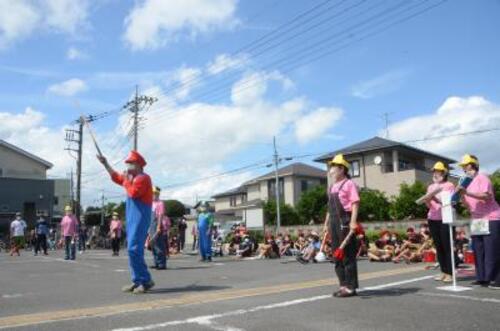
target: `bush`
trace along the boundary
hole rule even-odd
[[[300,218],[298,214],[292,206],[285,204],[280,204],[281,224],[282,226],[297,225],[301,224]],[[276,225],[276,203],[274,200],[270,200],[264,204],[264,216],[266,225]]]
[[[405,183],[401,184],[400,189],[400,193],[398,197],[394,198],[391,204],[389,212],[390,215],[393,219],[400,220],[408,218],[410,219],[419,218],[426,218],[427,212],[427,207],[424,205],[417,205],[415,202],[417,199],[426,193],[426,189],[425,185],[421,182],[418,181],[413,184],[409,185]]]
[[[169,218],[180,218],[184,216],[185,214],[185,208],[183,204],[180,201],[176,200],[165,200],[164,203],[166,214],[167,214]]]
[[[389,217],[390,204],[388,200],[383,193],[377,190],[363,189],[360,192],[360,200],[361,200],[359,212],[359,219],[363,221],[386,221]]]
[[[327,210],[328,198],[326,190],[326,186],[319,185],[303,193],[297,205],[297,212],[303,224],[308,224],[312,220],[316,224],[323,223]]]
[[[498,169],[490,176],[493,186],[495,193],[495,198],[498,203],[500,203],[500,169]]]

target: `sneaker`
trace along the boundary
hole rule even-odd
[[[443,273],[441,274],[440,274],[435,277],[434,278],[435,281],[443,281],[443,279],[444,279],[446,275]]]
[[[489,285],[488,288],[491,289],[496,290],[500,290],[500,283],[493,283]]]
[[[138,286],[133,290],[133,294],[143,294],[147,292],[153,287],[154,287],[155,283],[152,281],[149,282],[149,283],[142,285],[142,284]]]
[[[122,292],[133,292],[138,286],[137,284],[133,283],[122,287]]]

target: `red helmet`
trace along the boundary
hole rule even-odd
[[[132,150],[125,161],[125,163],[134,163],[142,167],[145,167],[147,163],[146,162],[144,158],[138,152],[134,150]]]

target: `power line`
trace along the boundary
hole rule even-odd
[[[395,21],[388,21],[389,25],[384,25],[387,21],[387,19],[376,24],[378,25],[382,24],[381,28],[344,44],[337,48],[331,49],[331,47],[337,44],[326,44],[316,43],[316,47],[320,46],[320,50],[324,52],[307,61],[303,61],[303,59],[307,59],[307,55],[314,55],[315,49],[311,50],[312,46],[302,49],[303,55],[296,58],[291,62],[289,61],[290,57],[274,62],[272,65],[284,64],[288,64],[288,67],[285,67],[283,72],[289,72],[307,64],[311,63],[320,59],[327,55],[337,52],[350,46],[355,43],[377,35],[391,27],[405,22],[434,8],[446,2],[448,0],[442,0],[442,1],[434,5],[426,7],[417,11],[413,12]],[[233,94],[237,94],[260,83],[260,76],[256,79],[249,79],[244,83],[239,85],[237,89],[233,89]],[[348,39],[352,39],[352,27],[349,29],[345,29],[335,35],[339,36],[343,33],[347,33]],[[410,11],[416,8],[429,0],[425,0],[415,5],[404,9],[403,12]],[[378,18],[391,12],[387,10],[384,12],[378,14]],[[398,9],[400,5],[391,8],[394,10]],[[210,96],[210,94],[206,93],[201,96]],[[368,31],[370,32],[370,27],[368,27]],[[212,89],[210,93],[215,92]],[[217,94],[213,94],[212,96],[217,96]],[[201,108],[200,104],[197,108]]]

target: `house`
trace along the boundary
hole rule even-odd
[[[276,187],[275,172],[273,171],[250,180],[235,188],[228,191],[217,194],[212,197],[215,201],[215,207],[216,217],[220,220],[239,220],[248,221],[249,214],[255,215],[262,212],[262,207],[263,203],[275,197]],[[326,173],[325,171],[303,163],[294,163],[278,169],[280,201],[292,206],[296,206],[302,194],[306,191],[318,185],[326,185]]]
[[[66,202],[70,194],[68,181],[58,180],[57,184],[55,180],[47,178],[47,172],[53,165],[49,162],[31,153],[0,139],[0,231],[5,231],[17,211],[21,211],[27,222],[32,224],[40,214],[47,215],[50,220],[54,215],[54,205],[57,206]],[[56,198],[56,190],[60,196]]]
[[[318,157],[315,161],[320,162],[325,164],[337,154],[343,154],[345,158],[351,165],[350,171],[352,178],[360,188],[375,189],[385,193],[388,196],[398,195],[401,183],[414,184],[417,180],[428,184],[432,179],[432,168],[436,161],[441,161],[448,166],[456,161],[445,156],[439,155],[398,142],[378,137],[372,138]]]

